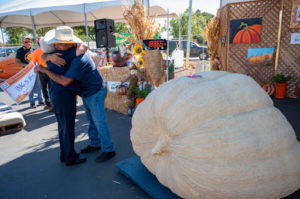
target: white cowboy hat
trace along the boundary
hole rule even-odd
[[[47,32],[43,38],[41,38],[40,42],[40,46],[43,51],[43,52],[48,53],[53,52],[55,49],[52,45],[56,43],[83,43],[81,39],[80,39],[74,35],[73,34],[73,29],[67,26],[60,26],[55,29],[53,29]]]

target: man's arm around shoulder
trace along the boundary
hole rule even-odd
[[[73,81],[73,79],[66,77],[63,75],[58,74],[51,71],[46,68],[41,66],[37,66],[35,69],[35,72],[39,71],[46,74],[54,81],[59,84],[60,84],[65,87],[69,86]]]

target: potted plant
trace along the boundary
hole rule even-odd
[[[278,98],[285,98],[286,94],[287,82],[288,81],[293,78],[291,77],[293,76],[286,76],[282,74],[278,74],[274,76],[271,79],[272,81],[276,83],[276,88],[275,97]]]
[[[136,101],[136,106],[138,106],[146,97],[151,91],[151,88],[143,88],[141,91],[139,87],[135,87],[137,88],[133,88],[133,91],[135,95]]]

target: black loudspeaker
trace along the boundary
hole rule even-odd
[[[95,28],[96,44],[97,48],[103,48],[107,47],[108,48],[112,47],[116,47],[116,40],[114,35],[113,35],[115,31],[114,22],[114,20],[110,19],[98,19],[100,20],[95,20],[94,23]]]

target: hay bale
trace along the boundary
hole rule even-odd
[[[105,108],[119,112],[124,114],[128,114],[127,113],[128,108],[132,106],[133,102],[134,101],[127,99],[129,98],[125,95],[118,95],[117,93],[109,92],[108,93],[105,102]],[[126,77],[130,72],[129,67],[119,67],[106,66],[99,68],[99,73],[101,74],[102,78],[106,78],[107,81],[120,81]]]

